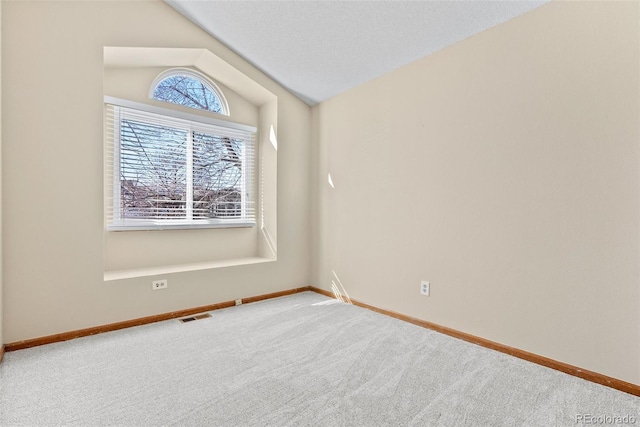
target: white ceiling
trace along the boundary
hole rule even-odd
[[[544,4],[547,0],[525,1],[362,1],[232,1],[164,0],[171,6],[291,91],[310,105],[316,104],[401,66],[416,60]]]

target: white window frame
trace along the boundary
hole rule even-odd
[[[106,188],[105,215],[107,231],[150,230],[179,229],[209,228],[252,227],[256,225],[255,214],[255,183],[256,127],[218,119],[145,104],[113,97],[105,96],[105,127],[106,169],[105,180]],[[113,107],[134,110],[142,114],[159,115],[170,122],[186,125],[192,124],[196,126],[207,125],[222,128],[229,132],[247,135],[251,135],[250,140],[245,140],[243,161],[242,210],[241,218],[173,219],[124,219],[120,217],[120,120],[119,116],[109,117],[109,108],[114,109]],[[187,191],[191,193],[192,189],[189,182],[192,178],[192,170],[187,171]],[[192,142],[190,137],[186,153],[189,157]],[[191,216],[191,209],[187,205],[187,216]]]

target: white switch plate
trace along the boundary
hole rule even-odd
[[[430,294],[430,282],[426,281],[422,281],[421,284],[420,292],[422,295],[429,296]]]

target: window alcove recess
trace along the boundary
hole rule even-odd
[[[111,280],[275,261],[277,257],[277,96],[206,49],[142,48],[105,47],[104,51],[105,211],[104,280]],[[189,69],[183,65],[188,57]]]

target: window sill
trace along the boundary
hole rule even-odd
[[[104,271],[104,281],[110,281],[142,277],[194,271],[219,268],[274,262],[276,258],[252,257],[246,258],[239,258],[216,261],[198,263],[164,266],[140,268],[121,270]]]
[[[181,229],[223,228],[246,228],[253,227],[257,224],[253,221],[239,220],[227,220],[216,222],[210,221],[204,222],[194,222],[186,221],[182,222],[172,221],[150,221],[130,222],[120,224],[116,223],[107,225],[105,229],[109,232],[130,231],[168,230]]]

